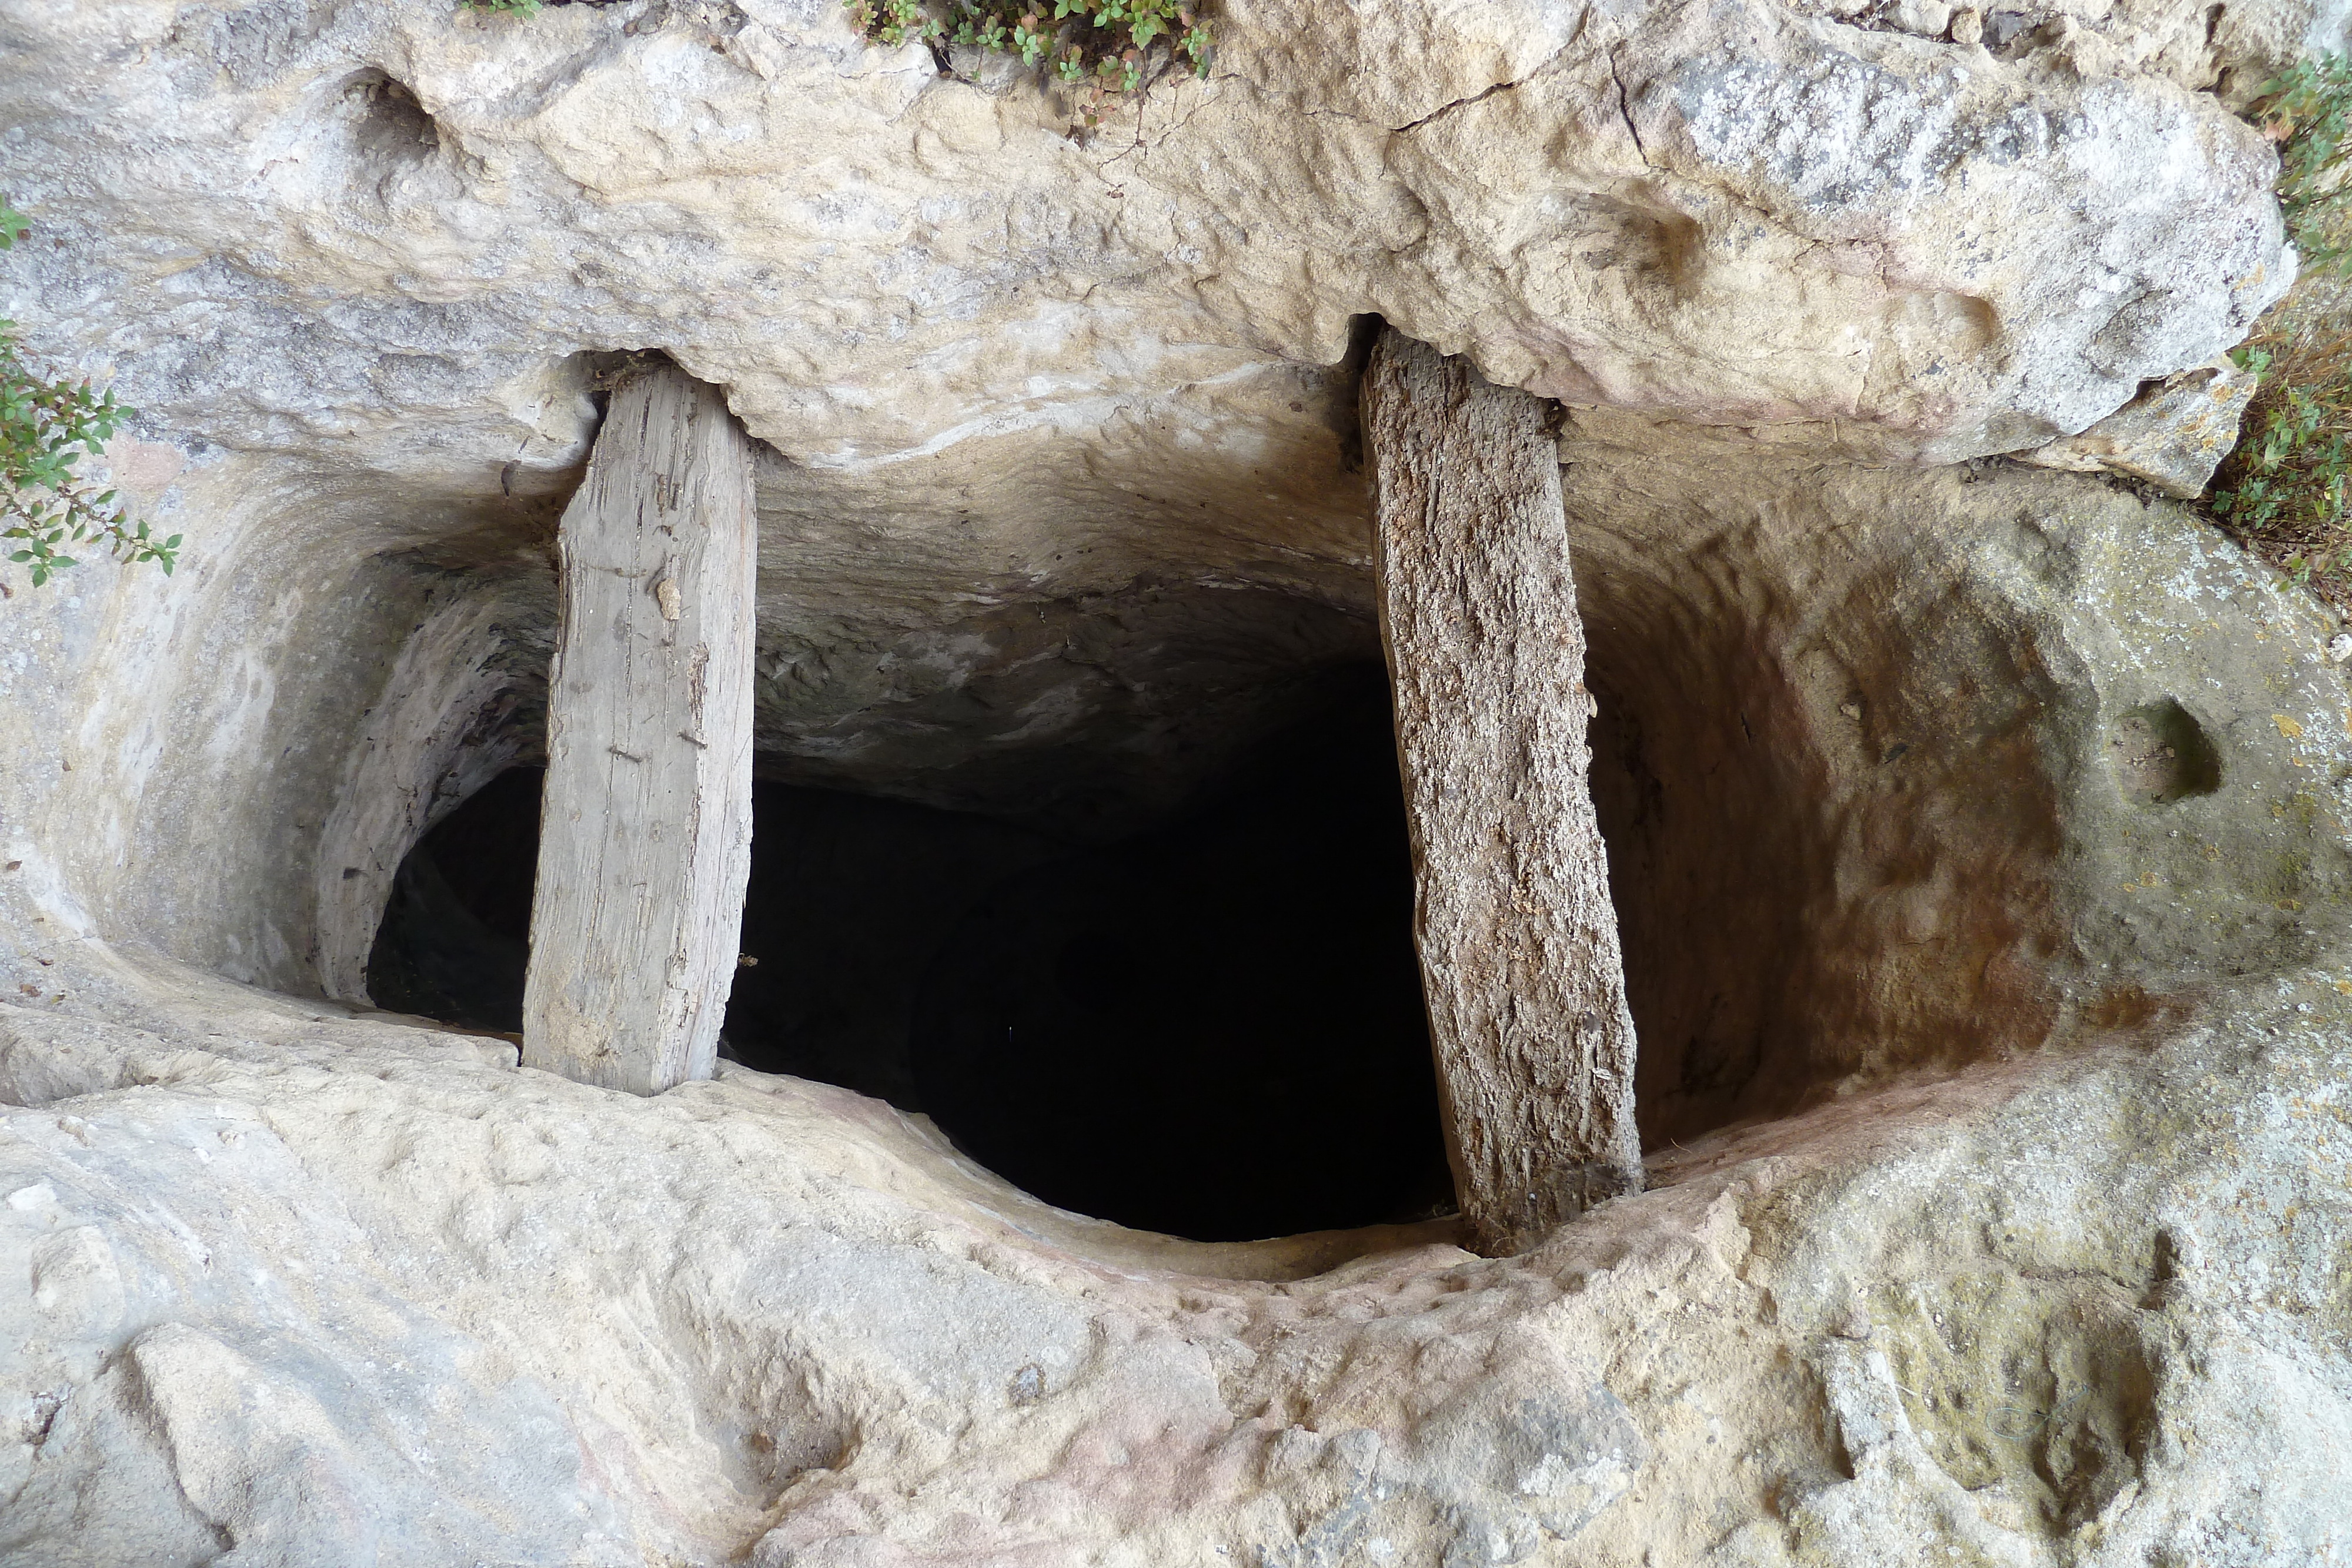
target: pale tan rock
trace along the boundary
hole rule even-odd
[[[2119,63],[2088,81],[2051,67],[2056,43],[2000,57],[1749,0],[1733,15],[1695,3],[1591,15],[1549,4],[1233,4],[1220,18],[1218,66],[1205,83],[1174,72],[1090,139],[1028,80],[941,78],[927,49],[866,45],[838,7],[768,6],[749,20],[588,6],[471,27],[436,0],[338,3],[297,26],[261,6],[231,8],[200,44],[158,3],[60,5],[24,26],[10,118],[25,133],[17,201],[41,221],[119,240],[16,261],[92,314],[58,340],[109,343],[144,407],[189,395],[235,445],[292,436],[301,404],[367,409],[351,434],[394,456],[430,444],[428,410],[478,398],[524,364],[596,347],[657,345],[730,392],[752,432],[802,462],[853,469],[997,431],[1079,424],[1088,398],[1148,399],[1272,361],[1336,361],[1353,316],[1373,309],[1505,383],[1727,423],[1832,421],[1894,451],[1958,458],[2084,427],[2151,380],[2205,361],[2234,341],[2288,279],[2264,141],[2198,89],[2226,64],[2255,76],[2319,20],[2299,4],[2231,7],[2210,38],[2202,6],[2077,7]],[[182,343],[128,308],[209,254],[252,279],[217,329],[255,355]],[[412,324],[377,341],[354,309]]]
[[[2015,455],[2017,460],[2032,465],[2082,472],[2109,472],[2148,482],[2168,495],[2187,499],[2201,496],[2221,461],[2236,444],[2245,406],[2259,382],[2223,359],[2154,383],[2133,402],[2082,433]]]
[[[0,1560],[15,1563],[718,1563],[1463,1564],[2311,1563],[2342,1552],[2352,1445],[2346,1301],[2346,727],[2333,626],[2183,510],[2063,473],[1873,465],[2032,446],[2220,352],[2285,281],[2264,149],[2204,89],[2239,97],[2343,18],[2304,5],[2076,4],[1991,15],[1979,48],[1858,27],[1862,7],[1232,6],[1211,82],[1168,82],[1092,141],[1010,72],[943,79],[927,51],[867,48],[829,4],[745,3],[772,56],[717,7],[562,5],[523,23],[421,0],[200,7],[125,0],[0,10],[11,194],[44,226],[0,262],[0,291],[38,354],[118,373],[152,454],[124,452],[159,520],[191,539],[178,576],[96,570],[1,602],[0,972]],[[1378,651],[1347,345],[1370,310],[1509,381],[1578,398],[1560,445],[1597,720],[1595,788],[1617,887],[1653,1184],[1512,1260],[1474,1259],[1448,1227],[1206,1248],[1051,1211],[973,1168],[921,1122],[831,1089],[735,1071],[646,1101],[512,1067],[512,1048],[317,999],[364,905],[320,887],[344,865],[396,865],[417,816],[366,797],[386,778],[430,789],[516,732],[373,770],[371,737],[437,735],[461,705],[530,698],[456,666],[494,624],[508,664],[549,634],[551,528],[595,428],[584,351],[660,345],[735,395],[763,440],[761,749],[779,775],[1007,809],[1077,779],[1148,817],[1207,773],[1282,673]],[[2210,790],[2131,789],[2115,740],[2169,701],[2219,759]]]
[[[999,67],[943,78],[928,50],[871,47],[826,5],[557,6],[524,22],[424,0],[338,0],[304,15],[232,6],[191,31],[162,3],[83,1],[10,22],[11,198],[43,226],[0,264],[0,304],[45,356],[118,369],[122,394],[188,448],[166,523],[202,512],[182,582],[247,538],[223,509],[283,519],[294,507],[367,544],[292,592],[239,584],[175,635],[212,643],[268,623],[315,645],[331,597],[419,594],[375,557],[517,565],[542,503],[568,493],[592,430],[583,353],[655,345],[727,392],[750,430],[789,459],[761,471],[765,544],[811,563],[763,585],[759,745],[775,776],[1003,810],[1034,799],[1024,778],[1049,768],[1091,798],[1050,808],[1104,824],[1148,788],[1181,800],[1236,736],[1272,721],[1241,695],[1278,685],[1287,599],[1331,610],[1316,636],[1334,658],[1367,651],[1360,481],[1349,468],[1350,324],[1372,311],[1506,382],[1554,396],[1762,430],[1776,441],[1900,459],[2018,450],[2088,426],[2153,380],[2211,360],[2289,281],[2266,144],[2200,90],[2224,68],[2242,85],[2335,16],[2284,0],[2252,5],[2070,6],[2118,62],[2086,74],[2028,30],[1994,57],[1760,0],[1734,15],[1691,4],[1590,17],[1547,4],[1229,5],[1210,80],[1173,74],[1089,138],[1034,79]],[[135,775],[152,751],[243,732],[204,682],[94,747]],[[1203,681],[1152,632],[1081,660],[1045,652],[1098,637],[1108,605],[1140,618],[1227,627],[1244,657]],[[288,929],[205,956],[260,978],[299,969],[309,934]],[[293,780],[256,819],[318,825]],[[1136,727],[1162,737],[1139,749],[1097,740]]]
[[[1887,25],[1902,31],[1927,38],[1937,38],[1946,35],[1953,21],[1953,9],[1940,0],[1896,0],[1882,11]],[[1966,42],[1954,34],[1953,42]]]
[[[514,1068],[511,1046],[243,987],[140,949],[149,931],[200,956],[275,925],[299,955],[311,868],[260,828],[310,773],[266,768],[341,699],[346,737],[377,689],[345,672],[416,624],[321,593],[310,620],[260,598],[253,632],[285,647],[267,710],[214,697],[236,744],[153,756],[132,873],[112,871],[107,798],[132,762],[74,739],[54,686],[144,723],[137,650],[205,624],[158,580],[6,603],[0,675],[33,725],[3,734],[0,980],[47,983],[1,1019],[0,1256],[0,1561],[45,1565],[240,1552],[272,1568],[317,1568],[322,1539],[408,1563],[848,1563],[962,1552],[1143,1567],[1228,1561],[1490,1563],[1879,1563],[1958,1553],[2128,1568],[2228,1518],[2218,1563],[2318,1562],[2345,1528],[2352,1329],[2332,1269],[2351,1228],[2340,1099],[2352,1054],[2339,758],[2352,754],[2330,623],[2177,506],[2033,469],[1887,472],[1628,416],[1576,413],[1559,445],[1597,721],[1596,807],[1611,839],[1653,1152],[1647,1192],[1602,1206],[1519,1258],[1474,1259],[1449,1228],[1202,1247],[1048,1210],[974,1168],[922,1123],[840,1091],[736,1071],[645,1101]],[[2217,749],[2220,788],[2157,806],[2128,797],[2111,760],[2114,726],[2169,693]],[[281,550],[327,546],[225,503],[219,515]],[[259,803],[201,792],[236,757]],[[236,604],[215,566],[173,585]],[[202,831],[173,805],[216,801]]]
[[[1545,405],[1390,330],[1375,345],[1364,379],[1364,438],[1373,471],[1377,576],[1416,882],[1415,936],[1460,1205],[1486,1249],[1519,1250],[1598,1202],[1641,1189],[1641,1145],[1633,1113],[1636,1046],[1609,894],[1607,855],[1592,810],[1586,727],[1592,715],[1558,463]]]

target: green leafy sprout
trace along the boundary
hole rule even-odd
[[[2281,168],[2277,192],[2289,231],[2305,265],[2342,271],[2352,269],[2352,227],[2347,221],[2352,195],[2344,186],[2347,162],[2352,162],[2352,57],[2332,55],[2300,62],[2263,85],[2250,111],[2265,134],[2279,143]]]
[[[113,490],[97,491],[76,472],[81,458],[102,456],[105,444],[134,410],[117,402],[111,391],[98,392],[89,382],[54,379],[24,357],[15,323],[0,319],[0,539],[15,544],[6,559],[27,567],[36,588],[79,562],[65,548],[88,543],[130,563],[157,562],[167,576],[173,571],[182,536],[155,540],[146,524],[127,517]],[[13,248],[30,223],[4,199],[0,199],[0,249]]]
[[[2347,489],[2352,479],[2352,387],[2339,378],[2331,384],[2277,382],[2269,385],[2223,475],[2228,482],[2213,490],[2212,506],[2219,517],[2250,541],[2273,547],[2263,551],[2298,583],[2334,586],[2352,571],[2352,537],[2346,537]],[[2269,378],[2281,360],[2273,350],[2252,346],[2233,355],[2243,371]],[[2293,363],[2315,357],[2283,344]]]
[[[526,17],[536,16],[542,7],[542,0],[461,0],[465,8],[480,12],[499,15],[509,15]]]
[[[1084,118],[1094,125],[1106,101],[1137,92],[1144,78],[1147,57],[1156,41],[1205,78],[1213,43],[1210,25],[1187,0],[843,0],[854,22],[865,35],[885,45],[944,41],[1006,53],[1065,83],[1089,87]]]
[[[2295,285],[2231,359],[2260,383],[2247,411],[2242,439],[2219,470],[2208,501],[2218,521],[2253,553],[2280,569],[2287,580],[2341,608],[2352,609],[2352,210],[2345,182],[2352,169],[2352,58],[2332,56],[2301,62],[2264,84],[2248,110],[2249,118],[2280,146],[2279,200],[2288,228],[2305,265]]]

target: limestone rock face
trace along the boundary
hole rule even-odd
[[[0,1291],[15,1447],[0,1451],[0,1562],[551,1563],[925,1562],[1879,1564],[1924,1550],[1999,1563],[2316,1563],[2352,1537],[2352,1331],[2338,1276],[2352,1228],[2342,1087],[2352,1061],[2345,692],[2319,617],[2183,515],[2077,476],[1990,468],[1910,475],[1786,462],[1639,419],[1586,417],[1562,436],[1601,723],[1599,782],[1638,1019],[1651,1191],[1604,1205],[1518,1258],[1475,1259],[1449,1224],[1217,1247],[1146,1236],[1039,1206],[959,1157],[926,1124],[843,1091],[740,1071],[646,1102],[515,1069],[509,1047],[256,992],[62,925],[26,861],[0,882],[27,996],[0,1017]]]
[[[2265,143],[2223,107],[2306,42],[2342,36],[2341,7],[2146,5],[1966,13],[1953,41],[1917,37],[1918,17],[1816,5],[1229,5],[1210,78],[1164,78],[1097,130],[1003,61],[869,47],[829,0],[647,0],[495,18],[433,0],[308,0],[220,5],[51,0],[0,9],[9,191],[38,227],[0,267],[0,303],[52,360],[111,371],[143,418],[116,478],[190,543],[181,578],[72,612],[58,632],[127,696],[66,699],[84,770],[41,798],[74,830],[47,837],[77,906],[240,977],[361,998],[357,976],[403,847],[485,774],[530,751],[553,613],[547,538],[593,432],[600,354],[658,349],[715,384],[764,442],[758,737],[763,774],[1112,831],[1167,809],[1314,690],[1313,670],[1376,653],[1351,351],[1370,314],[1545,395],[1755,431],[1769,442],[1848,456],[1948,459],[2047,444],[2223,350],[2289,282]],[[275,759],[187,832],[176,768]],[[300,680],[252,649],[305,649]]]
[[[2152,384],[2129,404],[2079,434],[2017,455],[2021,462],[2078,472],[2110,472],[2149,482],[2168,495],[2189,500],[2201,495],[2239,438],[2241,422],[2258,380],[2224,359]]]
[[[2150,7],[2090,26],[2059,15],[1988,46],[1943,43],[1781,6],[1359,4],[1233,6],[1210,79],[1168,78],[1093,136],[1070,136],[1066,110],[1003,71],[943,76],[924,48],[871,48],[822,0],[569,9],[529,22],[459,16],[436,0],[185,8],[171,0],[14,9],[13,161],[33,213],[78,242],[34,277],[88,313],[56,323],[125,360],[136,392],[183,428],[244,448],[334,433],[396,473],[435,444],[415,424],[470,404],[507,458],[550,460],[577,439],[563,356],[593,348],[661,347],[730,392],[751,429],[800,464],[829,469],[925,456],[983,433],[1098,425],[1110,406],[1345,353],[1350,317],[1368,311],[1531,391],[1738,423],[1836,420],[1888,448],[1959,457],[2080,430],[2138,389],[2226,348],[2288,283],[2264,143],[2199,88],[2277,60],[2288,5],[2214,29],[2198,6]]]
[[[37,227],[0,262],[0,306],[47,359],[106,372],[142,412],[114,481],[187,546],[177,578],[88,566],[0,613],[0,1563],[113,1563],[1402,1564],[2308,1564],[2352,1551],[2352,1224],[2342,1087],[2352,1066],[2352,740],[2329,622],[2176,505],[1997,457],[2074,436],[2228,348],[2290,279],[2263,141],[2227,110],[2299,49],[2343,39],[2340,7],[2092,5],[1228,4],[1211,78],[1161,80],[1096,131],[1001,61],[869,47],[829,0],[648,0],[483,18],[432,0],[0,0],[0,182]],[[517,1069],[507,1048],[370,1011],[364,964],[396,866],[427,824],[543,741],[554,516],[575,483],[615,356],[658,350],[725,391],[761,456],[757,744],[765,775],[992,812],[1081,841],[1163,816],[1377,645],[1353,356],[1373,316],[1567,407],[1558,446],[1595,696],[1596,794],[1625,954],[1648,1183],[1511,1259],[1473,1259],[1447,1224],[1207,1247],[1047,1209],[970,1165],[923,1123],[842,1091],[739,1071],[644,1103]]]
[[[926,51],[865,47],[831,4],[571,8],[519,24],[421,0],[193,10],[151,0],[12,11],[12,188],[56,239],[11,268],[53,347],[110,356],[158,424],[240,451],[338,449],[351,465],[408,481],[538,490],[581,451],[580,351],[656,346],[726,388],[754,432],[809,471],[814,507],[931,510],[971,480],[948,453],[1022,443],[1072,512],[1177,517],[1259,497],[1218,471],[1310,460],[1324,409],[1291,368],[1337,363],[1365,311],[1537,392],[1744,423],[1837,423],[1841,439],[1948,457],[2023,446],[2074,431],[2231,342],[2288,281],[2263,142],[2197,87],[2284,56],[2274,36],[2326,26],[2290,6],[2131,11],[2095,26],[2058,17],[1991,47],[1939,43],[1780,7],[1425,6],[1235,6],[1211,80],[1169,79],[1091,138],[1072,138],[1066,110],[1003,71],[941,77]],[[1003,503],[961,495],[974,528],[1007,524]],[[887,500],[842,494],[847,474],[887,474]]]

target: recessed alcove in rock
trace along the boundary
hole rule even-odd
[[[1569,494],[1593,693],[1594,802],[1608,845],[1631,1006],[1638,1025],[1637,1114],[1651,1151],[1901,1077],[1930,1076],[2041,1047],[2063,1023],[2059,973],[2077,960],[2057,896],[2063,803],[2085,695],[2053,671],[2047,630],[2012,606],[1984,556],[2040,546],[2004,527],[1927,538],[1849,502],[1833,479],[1727,470],[1712,484],[1698,479],[1705,446],[1681,462],[1618,446],[1598,419],[1570,443]],[[1778,486],[1773,506],[1754,505],[1742,486]]]
[[[1130,1226],[1206,1240],[1234,1240],[1421,1218],[1452,1207],[1411,925],[1413,893],[1382,675],[1371,665],[1327,676],[1315,714],[1255,747],[1192,810],[1145,832],[1091,846],[974,814],[769,782],[757,786],[751,882],[724,1037],[726,1053],[748,1066],[843,1085],[929,1114],[973,1158],[1050,1203]],[[541,772],[520,767],[501,775],[436,824],[402,862],[369,964],[377,1004],[472,1028],[509,1030],[520,1026]]]
[[[972,607],[941,581],[844,580],[828,614],[848,615],[862,590],[894,623],[822,653],[763,654],[755,859],[726,1048],[746,1065],[851,1088],[930,1115],[977,1164],[1067,1208],[1202,1239],[1425,1215],[1444,1196],[1419,1003],[1374,1001],[1413,979],[1402,913],[1386,955],[1335,984],[1323,910],[1370,907],[1337,825],[1375,783],[1393,813],[1397,777],[1366,603],[1188,580],[1171,570],[1134,591]],[[2256,788],[2247,722],[2202,695],[2195,721],[2160,693],[2203,690],[2197,671],[2139,672],[2108,696],[2094,629],[2078,630],[2063,525],[2035,519],[2051,481],[2017,472],[1885,477],[1792,470],[1576,413],[1561,446],[1592,693],[1593,788],[1638,1034],[1636,1112],[1654,1164],[1719,1130],[1791,1115],[1832,1099],[2015,1058],[2117,1019],[2175,1017],[2163,975],[2216,951],[2250,972],[2296,958],[2294,908],[2313,884],[2273,876],[2211,908],[2165,892],[2241,862],[2233,799]],[[449,749],[372,768],[419,799],[453,799],[538,747],[537,623],[487,592],[480,609],[457,597],[411,643],[418,709],[383,732],[450,737]],[[394,883],[406,842],[389,827],[320,862],[324,894]],[[512,1028],[520,920],[504,924],[505,1011],[466,1012],[387,988],[406,958],[378,965],[377,1003],[486,1027]],[[2154,810],[2118,770],[2136,758],[2179,771]],[[2151,889],[2133,909],[2084,919],[2093,883]],[[528,822],[498,831],[517,889],[529,885]],[[393,821],[373,785],[348,795],[353,822]],[[1381,836],[1402,910],[1403,832]],[[494,804],[433,808],[438,836]],[[1346,744],[1308,743],[1317,716],[1353,727]],[[1964,515],[1970,525],[1922,535],[1905,517]],[[415,872],[387,911],[436,894]],[[1316,1029],[1279,1022],[1301,997]],[[774,624],[817,624],[794,600]]]
[[[1383,676],[1377,664],[1331,662],[1342,631],[1292,635],[1298,601],[1226,591],[1145,625],[1135,675],[1050,655],[1106,612],[1055,603],[990,654],[1020,685],[980,702],[981,679],[896,707],[876,699],[855,661],[806,659],[767,690],[829,718],[821,751],[786,724],[762,771],[835,779],[850,789],[759,784],[750,891],[725,1050],[748,1066],[846,1086],[929,1115],[978,1164],[1066,1208],[1208,1240],[1426,1216],[1448,1196],[1411,932],[1409,867]],[[1935,1074],[2040,1046],[2064,1019],[2058,971],[2075,962],[2054,889],[2062,789],[2053,758],[2085,698],[2047,673],[2048,654],[1966,551],[1846,521],[1843,497],[1787,486],[1777,511],[1753,509],[1720,465],[1711,493],[1657,457],[1592,442],[1577,449],[1567,486],[1596,716],[1593,780],[1639,1040],[1637,1112],[1651,1152],[1913,1073]],[[395,878],[369,982],[378,1004],[485,1028],[516,1027],[536,774],[513,770],[443,820],[419,846],[426,862],[474,834],[457,876],[411,864]],[[1292,718],[1267,741],[1232,745],[1189,791],[1192,805],[1105,843],[1093,824],[1122,817],[1139,747],[1159,745],[1179,706],[1119,711],[1090,685],[1072,706],[1095,716],[1065,751],[1010,744],[1021,714],[1050,707],[1063,664],[1106,690],[1183,691],[1163,673],[1179,668],[1244,718],[1251,689]],[[401,933],[504,855],[503,917],[456,910],[436,936]],[[1182,664],[1193,647],[1249,649],[1255,688],[1225,660],[1202,682]],[[1051,801],[1078,779],[1112,807],[1012,813],[1022,795]],[[485,957],[506,976],[495,1011],[457,1005]],[[984,795],[1001,814],[915,804],[879,790],[946,800]],[[440,962],[444,995],[399,988]],[[436,958],[454,930],[476,946],[462,963]]]

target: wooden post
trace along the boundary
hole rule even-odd
[[[1375,348],[1363,380],[1363,427],[1374,466],[1379,592],[1417,885],[1416,930],[1449,1145],[1462,1208],[1486,1251],[1515,1251],[1600,1200],[1642,1188],[1640,1143],[1633,1114],[1635,1045],[1601,841],[1590,795],[1589,695],[1557,456],[1540,399],[1486,382],[1471,367],[1389,329]]]
[[[649,1095],[714,1071],[718,1036],[737,960],[750,848],[756,540],[750,443],[716,389],[667,367],[629,380],[615,390],[583,486],[562,517],[559,538],[562,619],[550,682],[547,774],[524,1010],[523,1062],[593,1084]]]

